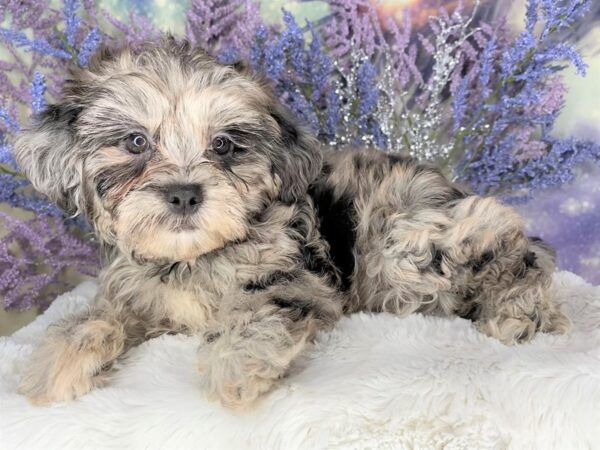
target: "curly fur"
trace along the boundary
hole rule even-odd
[[[65,86],[62,101],[49,107],[16,143],[17,158],[36,187],[68,211],[85,213],[104,247],[107,261],[99,280],[100,290],[90,311],[52,326],[25,374],[19,390],[37,403],[70,400],[87,392],[102,381],[115,359],[134,345],[164,333],[203,334],[207,343],[197,355],[205,392],[230,407],[249,406],[285,372],[319,330],[327,330],[345,313],[364,311],[468,316],[480,330],[508,344],[531,339],[536,331],[565,332],[569,323],[555,304],[551,282],[554,255],[541,241],[527,238],[518,214],[491,198],[480,198],[446,180],[437,170],[405,158],[368,150],[329,151],[320,148],[316,140],[283,109],[263,82],[240,67],[223,65],[188,44],[166,39],[135,54],[126,49],[114,54],[102,51],[88,69],[75,69]],[[179,185],[197,187],[202,194],[199,211],[188,214],[173,214],[164,191]],[[124,143],[132,133],[143,133],[152,146],[138,155],[128,152]],[[234,150],[218,155],[212,145],[216,137],[226,138]]]

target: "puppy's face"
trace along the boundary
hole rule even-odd
[[[274,200],[293,201],[303,194],[320,167],[320,156],[316,143],[276,102],[264,84],[230,66],[221,65],[203,53],[166,39],[135,56],[128,51],[99,58],[89,70],[74,72],[65,89],[63,102],[50,107],[33,127],[19,138],[16,147],[17,158],[37,189],[51,197],[66,209],[84,212],[103,240],[125,252],[147,259],[189,260],[246,236],[253,216]]]

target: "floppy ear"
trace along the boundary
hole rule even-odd
[[[299,125],[289,112],[281,106],[277,105],[270,114],[278,124],[280,131],[280,144],[282,148],[277,151],[273,166],[274,172],[281,179],[280,199],[287,203],[295,202],[306,194],[309,184],[316,179],[321,169],[322,161],[322,153],[318,142],[305,127]]]
[[[22,131],[15,144],[15,156],[18,163],[25,172],[36,190],[46,195],[60,207],[72,215],[78,211],[81,177],[81,156],[77,150],[77,144],[75,135],[74,124],[81,109],[75,105],[63,104],[51,105],[36,118],[32,126]]]

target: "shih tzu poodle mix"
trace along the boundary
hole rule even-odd
[[[103,382],[113,362],[133,346],[166,332],[199,335],[204,339],[197,356],[204,391],[228,407],[248,407],[282,376],[319,330],[329,329],[342,315],[360,311],[454,315],[470,319],[479,330],[507,344],[530,340],[537,331],[566,333],[570,322],[559,310],[552,289],[553,251],[544,242],[525,236],[521,218],[510,208],[491,198],[481,198],[449,182],[435,169],[403,157],[370,150],[331,151],[323,148],[279,103],[265,82],[237,65],[225,65],[185,43],[169,38],[138,51],[100,52],[88,69],[73,69],[58,103],[49,106],[16,142],[16,157],[36,188],[70,213],[82,212],[94,228],[107,260],[99,279],[99,292],[87,311],[52,325],[25,370],[19,390],[37,404],[75,399]]]

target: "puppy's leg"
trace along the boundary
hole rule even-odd
[[[230,321],[230,329],[223,330],[215,339],[216,334],[209,334],[207,340],[216,339],[200,349],[200,369],[203,373],[203,383],[210,400],[219,399],[225,407],[240,408],[250,405],[263,393],[269,390],[275,381],[284,375],[291,362],[302,350],[308,336],[308,330],[292,330],[289,321],[269,309],[238,316]]]
[[[471,196],[458,202],[450,211],[454,223],[439,244],[443,256],[440,268],[451,276],[454,290],[462,301],[457,304],[457,314],[471,318],[483,332],[498,339],[507,344],[511,344],[531,339],[536,331],[563,333],[569,329],[569,321],[560,311],[555,298],[552,283],[552,274],[554,270],[554,258],[551,250],[539,241],[531,241],[524,235],[522,221],[516,212],[493,199]]]
[[[199,367],[203,375],[203,386],[211,400],[219,399],[223,405],[232,408],[243,408],[251,405],[260,395],[269,390],[277,379],[285,375],[291,363],[302,351],[318,330],[330,327],[341,316],[341,302],[337,304],[332,301],[337,296],[333,290],[322,289],[322,297],[311,297],[315,290],[305,286],[289,287],[283,291],[264,294],[250,294],[246,297],[241,297],[232,302],[235,306],[226,313],[221,322],[219,328],[208,332],[205,336],[206,343],[199,349]]]
[[[25,395],[35,404],[46,404],[51,402],[72,400],[88,392],[103,381],[102,373],[124,350],[126,341],[124,326],[115,316],[105,311],[93,311],[83,315],[70,317],[50,326],[41,344],[33,353],[19,386],[19,392]]]

